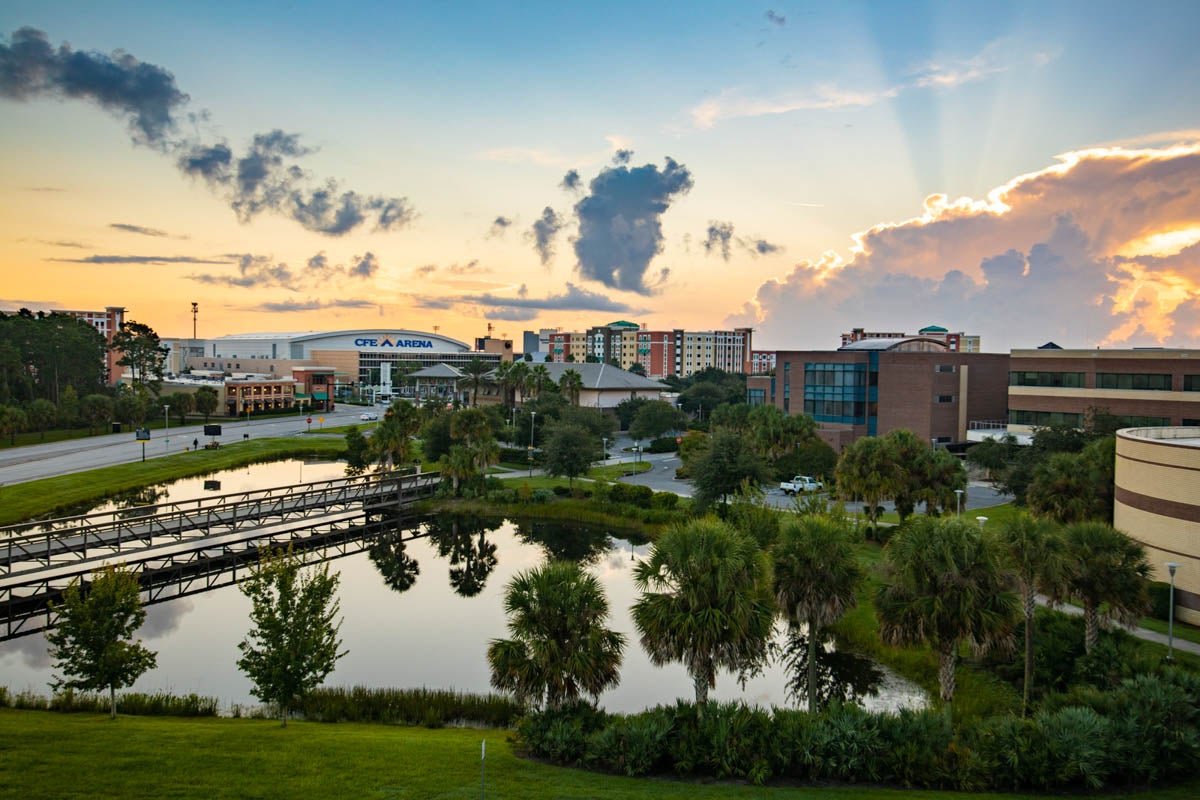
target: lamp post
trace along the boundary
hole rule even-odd
[[[976,519],[979,524],[981,532],[984,530],[984,527],[989,517],[983,516],[977,516]]]
[[[1170,577],[1169,610],[1168,643],[1168,653],[1166,657],[1168,661],[1173,660],[1173,629],[1174,605],[1174,578],[1179,565],[1177,562],[1167,562],[1166,565],[1169,571]]]
[[[955,489],[954,491],[956,495],[957,509],[956,516],[961,516],[962,501],[964,490],[960,489]]]
[[[532,477],[534,438],[536,411],[531,411],[531,425],[530,442],[528,450],[528,459],[529,477]]]
[[[165,404],[163,405],[164,417],[164,450],[169,450],[169,405]]]
[[[606,461],[607,457],[607,447],[608,437],[602,437],[602,455],[601,460],[602,462]]]

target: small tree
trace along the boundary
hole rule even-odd
[[[569,484],[573,489],[573,479],[586,473],[591,464],[595,443],[586,431],[574,426],[555,425],[543,448],[544,466],[549,475],[569,477]]]
[[[164,399],[169,407],[170,413],[177,417],[181,426],[186,424],[186,415],[195,409],[195,402],[193,396],[189,393],[183,392],[179,392],[168,395]]]
[[[669,431],[682,429],[686,427],[688,417],[674,405],[665,401],[656,400],[647,402],[639,408],[629,427],[630,435],[636,439],[651,439],[659,437]]]
[[[199,413],[203,414],[205,423],[207,423],[211,414],[216,411],[219,404],[219,396],[215,389],[211,387],[204,386],[197,389],[194,396],[195,410]]]
[[[103,425],[113,418],[114,411],[113,402],[108,396],[100,394],[88,394],[80,402],[80,415],[88,426],[90,435],[95,433],[97,427]]]
[[[86,592],[76,578],[63,593],[62,604],[51,604],[51,611],[59,613],[58,625],[47,634],[51,652],[65,678],[56,677],[51,687],[87,690],[109,689],[110,717],[116,718],[115,690],[133,684],[139,676],[156,665],[156,654],[131,639],[146,617],[139,596],[140,589],[137,575],[123,565],[103,567],[94,573]]]
[[[286,726],[288,712],[299,699],[321,683],[346,651],[339,652],[339,604],[335,597],[338,575],[330,576],[326,564],[302,573],[302,564],[290,551],[272,553],[264,551],[250,578],[240,589],[252,602],[251,619],[253,626],[238,647],[243,655],[236,664],[253,682],[252,694],[264,702],[277,705],[282,725]]]
[[[1101,622],[1115,621],[1127,625],[1135,624],[1149,606],[1146,582],[1151,572],[1144,546],[1125,533],[1103,523],[1093,522],[1080,522],[1066,526],[1065,533],[1068,565],[1067,582],[1069,592],[1083,603],[1085,626],[1085,649],[1090,655],[1098,639]]]
[[[122,323],[119,330],[114,333],[110,346],[112,351],[122,354],[116,363],[120,366],[129,367],[132,383],[136,386],[145,386],[157,394],[162,382],[168,348],[162,346],[158,334],[148,325],[129,320]]]
[[[57,417],[57,410],[53,403],[44,399],[36,399],[30,403],[26,411],[30,423],[40,434],[41,441],[45,439],[46,429],[53,424]]]

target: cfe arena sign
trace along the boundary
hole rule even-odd
[[[385,337],[384,339],[370,338],[356,338],[353,344],[357,347],[406,348],[433,349],[433,344],[431,340],[417,339],[406,339]]]

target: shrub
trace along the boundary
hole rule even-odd
[[[882,773],[884,779],[906,787],[933,786],[945,788],[947,777],[944,766],[946,755],[954,736],[951,726],[944,713],[928,709],[918,710],[902,709],[896,715],[887,714],[879,717],[879,728],[884,750]]]
[[[516,740],[533,755],[563,765],[576,765],[582,763],[589,738],[605,726],[606,714],[583,701],[556,709],[531,713],[521,718],[517,724]]]
[[[660,453],[677,452],[679,448],[679,444],[674,437],[660,437],[651,441],[646,448],[646,452],[653,453]]]
[[[628,717],[617,716],[610,719],[609,724],[589,737],[585,761],[590,766],[633,777],[663,770],[667,764],[667,744],[674,730],[674,714],[672,709],[658,707],[652,710]]]
[[[878,718],[856,706],[833,703],[825,714],[820,717],[813,743],[814,777],[824,779],[835,779],[849,782],[876,781],[880,779],[884,741],[880,731]]]
[[[1200,741],[1196,728],[1198,720],[1197,697],[1176,681],[1168,681],[1152,675],[1142,675],[1123,682],[1111,698],[1113,712],[1110,716],[1112,730],[1111,753],[1113,774],[1129,782],[1156,782],[1168,777],[1191,774],[1200,763]]]
[[[555,495],[552,490],[544,488],[539,488],[532,491],[531,498],[532,502],[544,504],[552,500]]]
[[[671,492],[655,492],[651,500],[651,508],[663,510],[671,510],[675,509],[679,501],[679,496]]]
[[[1171,586],[1169,582],[1153,581],[1147,584],[1150,601],[1150,617],[1162,620],[1168,620],[1170,613]]]
[[[557,485],[552,488],[555,495],[562,497],[571,494],[571,488],[567,486]]]
[[[431,727],[466,723],[498,728],[510,727],[525,709],[510,698],[497,694],[479,695],[442,690],[418,689],[375,689],[362,686],[349,687],[320,687],[309,693],[303,700],[300,711],[308,719],[327,722],[370,722]]]
[[[758,707],[751,709],[739,703],[707,703],[702,716],[697,714],[695,705],[680,702],[675,709],[676,731],[671,740],[671,755],[676,771],[682,774],[700,773],[710,775],[718,779],[741,778],[761,786],[771,775],[771,762],[769,756],[773,734],[770,716]]]
[[[1105,742],[1109,733],[1109,722],[1090,708],[1080,707],[1068,707],[1052,713],[1041,712],[1035,720],[1044,750],[1048,768],[1042,778],[1046,783],[1038,784],[1037,788],[1083,787],[1097,789],[1104,785],[1108,770]]]

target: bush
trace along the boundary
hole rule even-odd
[[[1051,713],[1042,712],[1035,720],[1045,752],[1045,762],[1049,768],[1041,778],[1046,783],[1034,784],[1040,789],[1076,787],[1095,789],[1102,787],[1108,774],[1106,743],[1109,732],[1109,722],[1090,708],[1070,707]]]
[[[677,507],[679,500],[679,496],[671,492],[655,492],[652,497],[650,503],[652,509],[668,510],[672,510]]]
[[[751,709],[739,703],[708,703],[700,716],[694,705],[680,702],[675,709],[675,733],[672,737],[670,748],[675,770],[682,775],[696,773],[710,775],[718,779],[741,778],[760,786],[771,777],[771,744],[774,739],[770,715],[758,708]]]
[[[835,779],[849,782],[872,781],[880,780],[884,742],[880,729],[878,716],[869,714],[857,706],[834,703],[819,719],[814,738],[812,756],[814,777],[821,779]]]
[[[534,490],[533,489],[530,500],[534,503],[538,503],[543,504],[549,502],[554,498],[555,494],[552,490],[544,488],[539,488]]]
[[[326,722],[368,722],[433,727],[466,723],[496,728],[509,728],[524,710],[523,706],[504,696],[495,694],[481,695],[441,690],[419,689],[375,689],[362,686],[349,687],[321,687],[311,692],[303,699],[300,711],[307,719]]]
[[[882,769],[883,779],[910,788],[920,786],[946,788],[945,758],[954,736],[951,726],[944,713],[928,709],[918,710],[903,709],[896,715],[884,715],[879,718],[881,738],[884,744],[884,755]]]
[[[660,453],[677,452],[679,448],[679,444],[674,437],[661,437],[652,440],[646,448],[646,452],[653,453]]]
[[[672,709],[660,707],[630,717],[618,716],[611,718],[609,724],[589,737],[585,759],[588,766],[632,777],[645,775],[665,770],[667,763],[667,744],[674,730],[674,714]]]
[[[1170,613],[1171,589],[1170,582],[1152,581],[1147,584],[1150,601],[1150,616],[1165,621],[1169,619]]]
[[[578,702],[558,709],[529,713],[517,722],[516,741],[533,755],[563,765],[576,765],[581,763],[586,753],[589,738],[604,727],[607,719],[605,713],[584,702]]]

